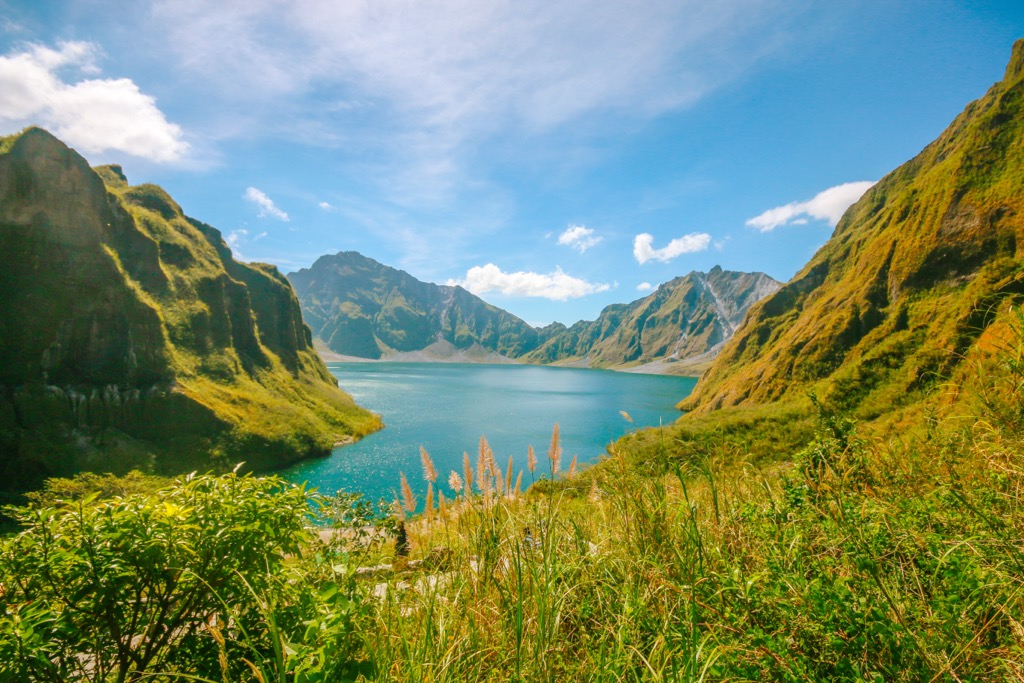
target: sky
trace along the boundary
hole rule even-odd
[[[725,0],[218,0],[0,0],[0,135],[39,124],[96,164],[120,163],[132,184],[159,183],[193,217],[219,228],[239,260],[275,263],[285,274],[309,266],[321,255],[353,250],[433,283],[458,284],[533,324],[595,319],[605,305],[638,299],[674,277],[714,268],[763,272],[785,282],[825,243],[844,210],[876,181],[923,149],[966,105],[1002,77],[1014,39],[1024,37],[1024,2]]]

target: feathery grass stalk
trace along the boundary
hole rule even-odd
[[[471,464],[470,457],[467,452],[464,452],[463,457],[463,474],[465,489],[465,496],[468,500],[472,495],[472,488],[474,480],[474,473]]]
[[[400,472],[400,489],[402,506],[407,514],[411,514],[415,512],[417,504],[416,496],[414,495],[404,472]]]
[[[482,447],[478,452],[476,478],[477,487],[480,493],[486,497],[489,492],[490,477],[486,454]]]
[[[434,483],[437,479],[437,472],[433,462],[425,448],[421,446],[420,449],[421,460],[424,474],[424,478],[427,482]]]
[[[513,465],[513,457],[510,455],[508,459],[507,467],[504,482],[505,480],[505,486],[504,493],[506,496],[510,495],[512,487]]]
[[[462,492],[464,485],[462,478],[457,471],[452,470],[449,475],[448,479],[448,483],[450,487],[457,495]]]
[[[548,457],[550,465],[552,479],[555,479],[560,469],[560,463],[562,451],[560,443],[559,424],[556,422],[553,428],[552,435],[548,452]]]

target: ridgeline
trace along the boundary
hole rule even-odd
[[[379,419],[356,406],[340,389],[315,352],[291,287],[274,266],[234,262],[218,230],[185,216],[179,206],[159,186],[130,186],[117,165],[91,169],[82,157],[42,129],[32,128],[0,141],[0,292],[0,455],[0,486],[11,489],[35,488],[47,476],[65,475],[82,469],[121,472],[137,467],[168,473],[229,466],[244,459],[250,468],[269,469],[301,458],[329,453],[334,443],[378,429]]]

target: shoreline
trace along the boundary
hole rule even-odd
[[[678,360],[663,358],[636,365],[623,365],[604,367],[593,367],[587,359],[576,359],[563,362],[544,364],[527,363],[492,352],[481,355],[460,350],[440,356],[430,353],[429,349],[411,352],[402,352],[378,359],[345,355],[318,348],[317,352],[325,363],[425,363],[492,365],[519,365],[540,367],[605,370],[624,373],[687,377],[699,379],[714,359],[706,358],[706,354],[692,359]]]

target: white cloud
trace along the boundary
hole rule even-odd
[[[649,282],[644,281],[637,285],[636,290],[641,292],[645,292],[653,290],[653,285]]]
[[[571,247],[582,253],[601,242],[603,238],[599,236],[595,237],[593,229],[588,228],[580,225],[572,225],[559,235],[558,244]]]
[[[647,232],[635,236],[633,252],[638,263],[642,264],[652,260],[667,262],[683,254],[699,252],[707,249],[711,241],[711,236],[706,233],[693,233],[671,240],[665,247],[658,249],[653,248],[653,236]]]
[[[276,206],[274,202],[263,192],[256,188],[252,187],[248,187],[243,198],[257,205],[259,217],[272,216],[284,222],[288,222],[289,218],[288,214]]]
[[[226,242],[233,250],[241,244],[249,233],[246,229],[239,229],[231,232],[225,239]]]
[[[319,208],[325,211],[330,211],[336,208],[329,203],[325,201],[321,201],[318,205]]]
[[[231,249],[232,255],[236,260],[243,261],[248,261],[247,257],[242,253],[242,249],[249,243],[249,231],[245,229],[236,229],[227,234],[224,239],[229,248]]]
[[[37,45],[0,57],[0,127],[12,131],[32,124],[44,126],[67,143],[87,154],[118,151],[162,163],[179,161],[189,149],[180,126],[169,122],[157,106],[155,98],[143,93],[134,82],[127,78],[113,79],[87,78],[73,83],[65,82],[58,72],[63,69],[74,68],[86,75],[98,75],[96,60],[99,48],[87,42],[63,42],[55,49]]]
[[[809,218],[826,221],[834,227],[847,209],[861,197],[868,189],[874,185],[874,181],[860,181],[841,184],[822,191],[808,201],[794,202],[768,210],[757,216],[746,221],[746,225],[753,227],[764,233],[785,225],[799,225],[806,224]]]
[[[521,272],[506,273],[491,262],[483,266],[476,266],[469,269],[464,279],[460,280],[449,279],[447,284],[451,286],[458,285],[475,294],[497,291],[511,296],[538,297],[561,301],[606,291],[612,287],[607,284],[590,282],[570,276],[557,267],[553,273],[545,274],[530,272]]]

